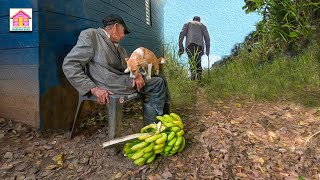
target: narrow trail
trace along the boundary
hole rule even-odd
[[[249,178],[252,179],[296,179],[299,177],[304,177],[314,179],[320,179],[320,152],[319,133],[320,117],[320,109],[314,108],[307,108],[295,103],[285,102],[254,102],[248,99],[244,100],[237,98],[221,101],[208,102],[204,88],[199,87],[197,91],[196,102],[193,108],[194,110],[187,123],[189,125],[191,134],[189,138],[191,144],[190,148],[189,157],[201,160],[194,165],[197,169],[197,174],[193,173],[191,178],[210,179],[218,178],[229,179]],[[312,136],[312,141],[307,141],[313,134],[318,136]],[[187,163],[193,164],[194,160]],[[189,121],[192,119],[196,121]]]
[[[94,179],[147,179],[151,180],[174,179],[185,179],[189,180],[208,179],[282,179],[288,180],[300,178],[313,179],[320,179],[320,134],[316,134],[320,129],[320,108],[307,108],[295,103],[285,102],[254,102],[248,99],[242,99],[236,98],[210,101],[205,92],[205,88],[199,86],[194,100],[195,104],[190,107],[182,107],[179,111],[185,125],[185,137],[187,141],[185,149],[179,154],[169,157],[159,156],[152,164],[139,167],[135,166],[132,161],[124,157],[122,153],[112,156],[108,149],[103,149],[101,144],[107,140],[107,127],[104,122],[99,123],[95,120],[89,119],[87,130],[83,130],[72,140],[68,139],[65,132],[55,132],[41,133],[36,130],[19,123],[0,118],[0,179]],[[130,106],[124,110],[123,133],[128,134],[138,132],[142,125],[140,106]],[[56,160],[60,155],[61,161]]]

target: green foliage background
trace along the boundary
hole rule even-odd
[[[257,12],[263,14],[263,20],[256,25],[256,31],[252,32],[246,37],[244,42],[235,45],[231,52],[231,55],[223,58],[221,62],[214,64],[209,70],[204,70],[203,80],[199,82],[188,80],[186,64],[181,64],[174,45],[167,45],[165,49],[167,62],[165,66],[165,72],[169,85],[172,97],[173,104],[177,106],[185,106],[195,103],[195,96],[199,85],[204,88],[210,100],[214,100],[237,97],[238,98],[249,98],[255,100],[281,101],[282,100],[298,102],[308,106],[320,106],[320,54],[319,50],[320,46],[320,2],[313,0],[306,0],[302,1],[294,0],[244,0],[245,5],[242,7],[248,13]]]

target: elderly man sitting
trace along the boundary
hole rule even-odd
[[[165,81],[162,77],[154,77],[146,81],[140,73],[137,74],[134,79],[129,77],[129,74],[124,73],[124,71],[127,67],[125,60],[128,55],[125,49],[118,44],[130,31],[124,21],[119,15],[107,15],[103,20],[103,28],[94,29],[90,28],[82,31],[79,36],[77,43],[67,55],[64,60],[63,65],[63,71],[68,80],[77,90],[81,94],[91,93],[98,98],[97,99],[100,104],[104,104],[109,103],[109,95],[114,94],[130,94],[137,91],[144,94],[150,94],[147,103],[144,103],[144,118],[146,124],[150,124],[156,120],[155,116],[164,114],[164,108],[165,104],[169,105],[169,96]],[[85,68],[87,72],[83,72]]]

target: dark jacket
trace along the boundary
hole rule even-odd
[[[196,21],[192,21],[185,24],[184,25],[180,33],[179,38],[179,49],[183,49],[183,42],[185,35],[186,37],[185,47],[187,47],[190,43],[194,43],[198,45],[203,47],[206,47],[206,51],[208,55],[210,52],[210,39],[209,34],[207,30],[207,28],[203,23]],[[205,42],[205,46],[204,45],[204,40]]]

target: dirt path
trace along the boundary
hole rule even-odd
[[[70,142],[67,137],[65,132],[40,133],[21,124],[0,118],[0,179],[127,179],[297,179],[300,175],[300,179],[318,179],[320,172],[320,150],[319,135],[312,137],[310,142],[306,142],[307,138],[320,130],[320,110],[315,108],[310,109],[291,103],[259,103],[248,100],[233,99],[209,103],[203,89],[199,87],[195,101],[195,105],[191,107],[182,107],[174,110],[184,119],[187,144],[185,150],[180,154],[170,157],[158,157],[156,161],[150,165],[139,167],[135,166],[132,161],[124,157],[121,153],[115,156],[110,155],[109,149],[101,149],[102,143],[106,141],[107,128],[96,119],[87,121],[87,127]],[[124,135],[139,131],[142,126],[142,122],[139,107],[125,108],[124,117]]]

